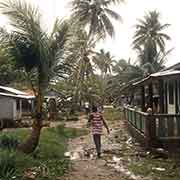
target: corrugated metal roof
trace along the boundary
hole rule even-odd
[[[5,93],[1,93],[0,91],[0,96],[12,97],[13,98],[27,99],[34,99],[35,97],[36,96],[22,95],[17,95]]]
[[[150,77],[160,77],[165,76],[176,75],[180,74],[180,71],[178,70],[169,70],[165,71],[161,71],[150,75]]]
[[[23,92],[13,88],[4,86],[0,86],[0,89],[2,89],[11,93],[18,95],[27,95],[27,93]]]
[[[155,73],[154,73],[143,79],[134,83],[133,82],[133,86],[135,86],[143,84],[143,83],[149,81],[147,80],[151,80],[151,78],[165,77],[166,76],[180,75],[180,71],[178,70],[165,70],[167,71],[162,71]]]

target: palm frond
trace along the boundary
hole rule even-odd
[[[118,21],[122,22],[122,17],[117,13],[111,10],[111,9],[106,8],[104,9],[107,14],[114,19]]]

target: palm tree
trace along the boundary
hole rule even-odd
[[[170,37],[166,34],[162,32],[165,29],[171,25],[169,24],[161,24],[159,20],[160,16],[160,14],[156,11],[151,11],[149,12],[144,17],[144,19],[140,19],[138,24],[134,27],[136,27],[136,31],[134,36],[134,40],[133,42],[134,48],[141,46],[145,47],[145,48],[149,46],[155,49],[153,50],[156,52],[157,52],[159,48],[163,53],[165,49],[165,42],[166,40],[170,40]]]
[[[114,99],[118,99],[121,95],[121,90],[125,88],[124,87],[130,86],[132,83],[143,78],[143,70],[138,65],[134,64],[131,63],[130,58],[128,61],[123,59],[118,60],[120,61],[115,62],[117,63],[113,66],[113,75],[110,77],[109,77],[107,85],[107,89],[106,91],[112,96],[110,97],[114,97]]]
[[[110,52],[106,52],[102,49],[101,48],[100,52],[96,52],[95,56],[93,56],[93,61],[97,66],[98,68],[101,72],[102,77],[105,77],[107,73],[111,73],[112,71],[113,64],[115,61],[111,55]]]
[[[140,66],[143,71],[144,76],[148,76],[148,75],[156,72],[160,70],[166,66],[164,65],[167,59],[167,56],[171,53],[173,49],[167,50],[169,51],[163,51],[165,52],[160,51],[155,54],[153,58],[150,59],[148,55],[151,51],[152,50],[148,48],[146,49],[141,49],[140,47],[138,48],[137,49],[138,57],[137,62],[139,62]]]
[[[74,34],[80,35],[80,38],[75,40],[72,44],[75,44],[73,48],[76,53],[72,53],[70,57],[76,61],[73,76],[76,77],[75,79],[77,82],[75,93],[77,98],[78,96],[80,100],[84,91],[88,92],[86,84],[88,84],[87,81],[91,81],[90,79],[92,78],[94,67],[92,63],[92,57],[94,54],[94,49],[97,42],[101,39],[106,37],[106,35],[114,36],[114,28],[111,21],[109,17],[111,17],[116,20],[121,20],[121,17],[115,12],[108,8],[110,4],[115,4],[120,2],[124,0],[72,0],[72,18],[74,22],[71,24],[75,24],[75,28],[74,28],[77,32]]]
[[[34,151],[38,144],[41,130],[43,117],[42,114],[43,93],[47,86],[49,81],[52,77],[54,68],[54,64],[58,64],[56,63],[62,64],[61,58],[68,31],[68,24],[64,22],[56,21],[54,27],[52,34],[50,36],[42,29],[39,9],[25,2],[21,1],[12,1],[10,0],[5,2],[1,3],[1,7],[2,13],[8,17],[11,26],[13,30],[10,33],[3,29],[2,28],[0,32],[1,46],[4,50],[9,58],[16,63],[18,67],[23,69],[26,73],[29,81],[36,97],[37,104],[36,111],[36,118],[33,123],[32,132],[26,141],[20,144],[17,148],[25,153],[30,153]],[[61,69],[64,66],[60,66]]]
[[[68,42],[68,52],[65,57],[65,62],[71,66],[71,70],[69,78],[70,83],[73,84],[74,90],[74,97],[76,102],[80,102],[85,99],[84,98],[84,93],[88,91],[87,88],[88,88],[87,83],[90,80],[94,73],[94,65],[92,64],[92,60],[91,56],[95,53],[94,50],[95,45],[97,41],[92,39],[88,41],[88,37],[86,31],[77,28],[75,31],[73,28],[73,34],[74,34]]]
[[[73,8],[72,9],[74,18],[78,20],[81,24],[82,27],[88,28],[88,38],[95,35],[99,35],[105,37],[107,34],[111,36],[112,38],[114,35],[114,28],[112,23],[109,17],[119,21],[121,18],[119,14],[108,8],[108,6],[115,3],[119,3],[123,1],[124,0],[73,0],[72,3]]]
[[[169,24],[161,24],[159,20],[160,16],[160,14],[156,11],[151,11],[149,12],[144,17],[144,19],[140,19],[135,27],[136,27],[136,31],[134,36],[133,45],[134,49],[136,49],[139,55],[140,63],[140,65],[143,65],[148,63],[153,64],[157,59],[158,54],[166,54],[165,46],[165,42],[168,40],[170,40],[170,37],[162,31],[171,25]]]

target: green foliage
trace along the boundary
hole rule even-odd
[[[108,18],[110,17],[116,20],[121,20],[121,19],[120,15],[109,8],[109,6],[116,2],[117,3],[118,1],[118,3],[122,2],[121,0],[117,1],[98,1],[78,0],[74,0],[72,1],[73,9],[72,7],[73,15],[80,23],[81,21],[81,23],[82,26],[88,28],[88,36],[95,35],[106,36],[106,34],[111,35],[109,36],[114,36],[114,28],[110,19]]]
[[[54,25],[53,32],[49,35],[42,27],[41,18],[41,14],[38,8],[29,3],[19,0],[14,1],[10,0],[6,1],[1,3],[1,7],[0,7],[2,14],[7,17],[12,28],[10,32],[5,29],[1,28],[0,33],[0,39],[1,41],[0,46],[4,53],[4,56],[8,58],[12,62],[16,64],[16,69],[20,69],[25,72],[26,77],[31,86],[34,91],[39,91],[36,93],[40,96],[48,85],[49,81],[55,77],[58,73],[58,77],[64,73],[65,66],[63,62],[64,46],[67,40],[68,34],[69,24],[65,21],[61,21],[57,20]],[[41,106],[42,103],[38,105]]]
[[[23,76],[23,72],[20,72],[17,68],[16,70],[15,62],[14,62],[9,59],[8,58],[5,54],[5,53],[2,49],[1,47],[0,52],[0,84],[2,85],[6,85],[11,83],[15,81],[22,81],[24,80]]]
[[[109,72],[110,74],[112,71],[113,63],[115,62],[114,57],[112,57],[109,51],[107,52],[106,52],[102,49],[101,48],[100,52],[96,52],[95,56],[93,57],[93,61],[97,66],[99,70],[100,70],[103,77]]]
[[[16,154],[12,151],[13,152],[5,150],[0,150],[0,175],[1,179],[6,180],[6,179],[10,179],[11,177],[15,175],[16,169],[15,160]]]
[[[156,72],[156,71],[160,70],[163,66],[165,59],[167,53],[165,49],[165,45],[166,41],[170,40],[170,37],[166,34],[164,32],[165,29],[171,25],[169,24],[162,24],[160,21],[160,13],[156,11],[149,11],[144,17],[144,18],[139,20],[137,25],[136,26],[136,31],[134,36],[133,45],[135,50],[137,50],[139,63],[143,67],[146,76],[150,73]]]
[[[64,125],[61,125],[55,128],[50,128],[44,129],[41,135],[40,140],[39,146],[34,153],[30,155],[26,155],[19,152],[10,151],[6,151],[7,153],[6,157],[7,156],[13,157],[13,164],[15,168],[14,173],[14,174],[9,175],[9,177],[3,180],[11,179],[13,175],[15,180],[23,179],[24,180],[28,179],[28,177],[24,176],[26,171],[27,172],[35,172],[36,174],[36,179],[39,180],[50,180],[55,179],[63,175],[69,167],[69,160],[64,157],[64,154],[67,150],[67,143],[69,138],[73,138],[86,134],[87,132],[83,130],[78,130],[69,128],[65,128]],[[22,140],[28,135],[29,131],[30,130],[18,129],[16,130],[11,132],[7,132],[5,133],[9,136],[13,136]],[[2,156],[1,155],[1,150],[0,153],[0,160]]]
[[[11,135],[6,134],[2,134],[0,137],[0,148],[5,149],[10,149],[8,150],[15,149],[19,143],[18,139],[15,137]]]
[[[169,159],[157,158],[153,159],[153,157],[149,157],[145,159],[141,159],[141,161],[135,162],[133,164],[133,162],[129,165],[129,169],[134,173],[138,175],[149,176],[154,180],[158,179],[169,180],[179,180],[180,178],[180,167],[178,166],[176,167],[176,162],[179,157],[179,155],[177,159]],[[156,170],[159,168],[165,169],[163,170],[165,171]],[[175,166],[176,168],[174,168]]]
[[[118,109],[114,108],[106,108],[104,112],[104,116],[107,121],[116,121],[123,120],[123,112]]]
[[[120,60],[116,62],[116,63],[113,67],[113,75],[109,77],[107,81],[107,91],[111,96],[116,101],[118,102],[121,96],[122,95],[122,90],[128,86],[129,86],[130,88],[132,83],[141,79],[144,77],[143,71],[141,67],[135,64],[131,63],[131,61],[129,60],[120,59]],[[126,93],[125,90],[123,93]]]

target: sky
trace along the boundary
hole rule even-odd
[[[115,37],[113,39],[109,38],[102,42],[98,43],[97,49],[103,48],[107,51],[110,51],[113,56],[117,59],[123,58],[128,60],[130,57],[134,63],[136,59],[136,54],[132,49],[132,45],[133,37],[135,30],[134,26],[137,22],[137,19],[143,18],[146,12],[152,10],[156,10],[160,12],[161,16],[160,22],[164,23],[168,23],[172,25],[165,31],[171,38],[171,42],[167,42],[167,50],[173,48],[173,50],[169,56],[166,65],[169,66],[179,62],[180,60],[180,19],[179,21],[180,13],[179,7],[180,3],[179,0],[126,0],[126,3],[122,4],[118,6],[112,6],[111,8],[120,14],[123,20],[122,24],[113,21],[116,33]],[[70,13],[69,0],[25,0],[31,2],[34,4],[39,6],[43,16],[42,17],[47,29],[52,26],[54,19],[58,16],[61,18],[68,16]],[[6,19],[0,14],[0,26],[5,26],[7,23]],[[4,0],[0,0],[1,2]]]

